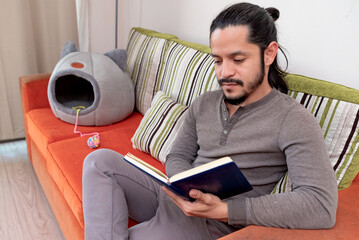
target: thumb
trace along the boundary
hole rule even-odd
[[[193,189],[192,190],[191,189],[189,193],[190,197],[191,197],[197,200],[204,201],[205,201],[206,196],[205,195],[207,194],[205,194],[199,190]]]

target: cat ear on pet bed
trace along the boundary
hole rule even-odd
[[[114,49],[104,54],[105,55],[113,60],[120,68],[124,73],[126,68],[127,62],[127,51],[124,49]]]
[[[62,58],[68,54],[74,52],[78,52],[78,50],[75,44],[75,43],[70,40],[68,40],[65,44],[63,48],[61,53],[61,57],[59,58]]]

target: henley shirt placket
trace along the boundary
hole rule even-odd
[[[220,140],[220,144],[221,146],[225,146],[227,142],[228,137],[235,124],[238,122],[239,116],[239,112],[241,108],[238,108],[236,112],[230,117],[225,103],[222,100],[221,107],[221,111],[223,128]]]

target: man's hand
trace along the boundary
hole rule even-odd
[[[213,219],[225,222],[228,222],[228,212],[227,203],[220,200],[217,196],[210,194],[204,193],[198,190],[192,189],[189,193],[190,197],[197,199],[193,202],[185,200],[179,196],[173,193],[164,186],[162,186],[162,189],[173,201],[187,216],[193,216]]]

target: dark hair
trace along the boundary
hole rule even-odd
[[[248,27],[249,32],[248,41],[259,46],[263,60],[265,50],[272,41],[277,42],[277,30],[274,22],[279,18],[279,11],[275,8],[269,8],[265,9],[256,5],[248,3],[239,3],[231,6],[222,11],[213,21],[210,28],[210,37],[217,28],[223,29],[229,26],[235,26],[244,25]],[[284,93],[288,93],[288,87],[284,79],[286,72],[278,66],[277,55],[269,68],[268,79],[270,86],[275,88]],[[288,60],[281,46],[279,44],[279,49],[283,54],[288,66]]]

